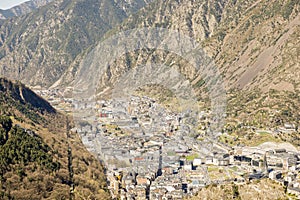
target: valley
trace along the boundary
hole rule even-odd
[[[300,98],[299,51],[300,3],[295,0],[117,0],[32,0],[8,10],[0,10],[0,77],[0,126],[0,199],[76,199],[107,200],[111,199],[132,200],[194,199],[300,199],[300,193]]]
[[[37,92],[43,94],[54,102],[62,102],[55,105],[66,111],[66,101],[70,110],[69,114],[74,116],[75,126],[72,130],[79,134],[82,141],[86,148],[100,159],[105,166],[108,187],[113,198],[128,199],[157,199],[164,198],[179,199],[190,198],[205,192],[207,187],[225,187],[222,185],[233,185],[233,187],[243,187],[249,184],[255,185],[260,181],[272,180],[278,189],[282,198],[286,198],[290,195],[283,193],[286,186],[291,194],[297,194],[297,189],[299,182],[299,174],[300,153],[296,142],[299,141],[297,134],[298,130],[294,124],[285,123],[282,127],[275,127],[271,125],[261,126],[242,125],[234,130],[229,128],[230,122],[223,132],[216,135],[210,131],[209,121],[211,116],[210,112],[199,109],[194,116],[191,110],[176,111],[156,100],[143,94],[137,94],[126,99],[115,98],[108,100],[99,100],[95,102],[61,97],[57,99],[58,93],[49,92]],[[287,143],[286,139],[291,135],[295,138]],[[235,193],[230,193],[225,194],[233,197]],[[196,123],[191,123],[191,118],[195,119]],[[55,94],[56,99],[49,94]],[[252,135],[250,140],[244,138],[248,137]],[[227,119],[237,119],[231,117]]]

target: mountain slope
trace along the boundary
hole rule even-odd
[[[281,90],[299,91],[299,73],[294,73],[299,66],[299,44],[299,2],[292,0],[271,1],[261,0],[248,0],[244,2],[234,0],[178,1],[171,0],[165,1],[158,0],[131,17],[111,33],[141,27],[162,27],[180,31],[200,42],[202,47],[214,60],[219,67],[228,88],[254,88],[258,86],[265,92],[270,88]],[[114,2],[105,0],[74,1],[66,0],[59,0],[35,12],[18,19],[7,21],[0,29],[1,38],[0,58],[1,74],[12,78],[21,80],[31,85],[38,85],[48,87],[54,84],[68,86],[74,78],[78,65],[84,56],[84,50],[92,48],[102,37],[106,32],[120,23],[131,13],[138,10],[152,1],[131,1],[119,0]],[[190,74],[189,70],[183,70]]]
[[[227,88],[254,88],[258,87],[264,89],[272,88],[280,90],[286,89],[292,91],[299,90],[299,80],[300,76],[299,72],[299,48],[300,2],[292,0],[271,1],[261,0],[234,1],[236,0],[208,1],[161,1],[143,10],[135,16],[131,17],[122,24],[120,30],[142,27],[162,27],[180,31],[185,34],[200,42],[200,48],[204,48],[208,55],[213,58],[224,78]]]
[[[235,13],[243,5],[237,4],[228,10],[227,17],[223,19],[215,35],[203,44],[212,54],[224,74],[228,86],[231,85],[235,87],[247,89],[260,88],[264,91],[268,91],[271,88],[279,90],[296,91],[300,90],[299,83],[300,74],[298,73],[299,65],[299,40],[300,12],[299,14],[300,5],[299,1],[287,0],[279,1],[250,1],[252,6],[248,6],[242,13]]]
[[[129,18],[119,26],[104,36],[108,38],[114,33],[135,28],[152,27],[150,28],[161,27],[176,30],[196,40],[201,44],[199,48],[203,48],[207,54],[213,59],[223,77],[224,84],[227,90],[227,116],[228,127],[234,127],[223,130],[243,135],[251,130],[246,131],[240,128],[242,124],[267,129],[276,129],[281,127],[286,123],[292,123],[299,127],[300,113],[297,107],[299,103],[298,93],[300,89],[299,59],[300,45],[299,28],[300,6],[299,1],[287,0],[276,1],[258,0],[237,1],[233,0],[203,1],[194,1],[157,1]],[[174,66],[192,82],[200,100],[207,102],[206,108],[210,106],[210,102],[207,93],[206,85],[200,71],[195,71],[188,61],[173,53],[149,49],[143,49],[126,54],[111,64],[105,75],[101,77],[99,93],[103,96],[102,89],[112,88],[122,74],[136,66],[143,66],[148,63],[153,63]],[[296,134],[289,138],[282,136],[282,140],[298,145]]]
[[[81,142],[77,134],[69,131],[70,121],[64,116],[56,112],[47,102],[36,95],[22,84],[18,83],[13,83],[1,77],[0,82],[0,157],[0,199],[78,199],[82,198],[97,199],[109,199],[109,195],[106,191],[106,182],[102,167],[97,159],[89,154]]]
[[[79,64],[87,53],[104,37],[108,38],[114,33],[135,28],[150,27],[162,27],[177,30],[198,41],[206,52],[214,61],[223,77],[224,84],[228,90],[229,106],[229,116],[245,116],[244,123],[257,123],[257,116],[266,111],[263,127],[269,124],[275,124],[269,120],[274,113],[282,113],[280,121],[281,125],[285,122],[298,122],[299,111],[292,109],[281,106],[283,102],[298,102],[294,95],[300,91],[299,58],[299,1],[291,0],[270,1],[264,0],[249,0],[245,1],[227,0],[184,1],[170,0],[165,1],[159,0],[149,5],[127,19],[120,26],[116,25],[127,17],[128,8],[137,8],[150,2],[140,1],[138,5],[127,3],[132,1],[118,1],[114,3],[107,1],[54,1],[51,6],[44,7],[37,11],[2,26],[2,45],[0,51],[2,56],[0,60],[1,74],[23,80],[32,85],[64,87],[71,86],[78,69]],[[208,99],[202,91],[206,92],[200,72],[195,70],[187,61],[169,52],[156,51],[144,49],[123,56],[112,63],[107,74],[102,81],[103,88],[116,82],[122,73],[140,64],[151,62],[178,65],[179,70],[194,84],[194,88],[198,94],[200,99]],[[105,13],[91,5],[97,5],[101,8],[111,8],[111,13]],[[276,96],[271,105],[268,100],[274,92]],[[263,102],[264,111],[259,110],[257,102]],[[249,104],[239,105],[245,101],[250,101]],[[21,24],[21,26],[14,25],[14,22]],[[287,110],[291,115],[285,116]],[[245,89],[240,93],[236,90]],[[272,90],[279,90],[278,94]],[[93,2],[97,4],[87,4]],[[256,105],[254,109],[251,105]],[[113,26],[117,27],[110,30]]]
[[[35,11],[20,17],[7,20],[0,26],[0,72],[3,76],[19,80],[31,85],[49,86],[54,83],[81,52],[96,42],[110,29],[124,20],[130,12],[134,12],[144,6],[148,2],[143,0],[130,1],[120,0],[116,1],[106,0],[90,0],[86,1],[80,0],[57,0]]]
[[[210,1],[212,0],[200,1],[168,1],[156,1],[127,19],[119,26],[106,34],[104,38],[109,38],[112,34],[136,28],[151,27],[151,28],[160,27],[172,30],[177,30],[199,42],[199,49],[204,49],[207,54],[213,59],[223,77],[224,84],[227,89],[260,89],[263,94],[270,89],[285,90],[295,92],[299,90],[299,54],[299,5],[298,1],[285,0],[279,1],[253,0],[244,1],[226,0]],[[185,60],[170,52],[155,51],[142,49],[144,50],[132,52],[123,57],[110,65],[109,77],[101,77],[108,80],[102,82],[103,88],[109,84],[113,84],[124,71],[133,68],[138,65],[154,62],[179,66],[180,71],[194,83],[195,88],[199,93],[204,89],[197,86],[202,82],[201,71],[195,71],[193,67]],[[76,74],[77,67],[72,66],[69,70]],[[60,84],[67,81],[60,80]]]
[[[197,200],[203,198],[204,195],[207,200],[221,199],[219,198],[228,199],[263,199],[267,200],[278,199],[288,199],[288,196],[285,194],[283,186],[271,181],[272,180],[264,179],[259,182],[254,182],[254,181],[244,185],[226,184],[228,185],[211,185],[205,188],[203,188],[197,193],[195,197],[189,198],[187,199],[192,200]]]
[[[13,17],[20,16],[31,12],[34,10],[38,9],[38,8],[47,4],[54,0],[33,0],[21,4],[12,8],[5,10],[1,10],[0,8],[0,19],[7,19]]]

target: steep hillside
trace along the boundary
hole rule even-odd
[[[131,1],[120,0],[116,1],[106,0],[90,0],[86,1],[80,0],[57,0],[35,11],[20,17],[7,20],[0,26],[0,72],[3,76],[22,81],[31,85],[49,86],[55,82],[60,77],[79,54],[102,37],[104,33],[124,20],[130,12],[133,12],[144,6],[148,1],[141,0]]]
[[[162,27],[177,30],[187,35],[200,42],[200,48],[204,48],[208,55],[213,58],[224,78],[225,83],[228,89],[237,88],[252,89],[258,87],[266,91],[271,88],[279,90],[295,91],[299,89],[300,79],[299,70],[299,29],[300,5],[298,1],[290,0],[271,1],[261,0],[235,1],[237,0],[224,0],[212,1],[209,0],[205,1],[158,1],[158,3],[152,5],[125,21],[119,30],[141,27]]]
[[[4,93],[7,100],[9,100],[13,99],[18,101],[18,103],[13,103],[16,105],[19,103],[28,106],[29,109],[33,110],[37,110],[41,112],[41,113],[45,112],[50,113],[56,113],[55,109],[47,102],[43,99],[27,88],[22,84],[20,82],[14,83],[11,82],[6,79],[1,78],[0,81],[0,91],[2,92],[2,96]],[[8,109],[10,108],[5,108]]]
[[[253,135],[252,130],[244,130],[243,126],[254,127],[274,130],[281,127],[286,123],[291,123],[298,127],[300,122],[299,101],[298,95],[300,88],[299,59],[300,45],[299,29],[300,5],[298,1],[288,0],[275,1],[259,0],[238,1],[232,0],[208,1],[157,1],[129,18],[117,28],[109,32],[104,36],[108,38],[120,31],[146,27],[161,27],[176,30],[196,40],[201,44],[199,48],[203,48],[207,54],[213,59],[223,77],[224,84],[227,89],[228,104],[227,109],[227,124],[224,131],[232,133],[231,138],[236,138],[236,134],[244,138],[237,142],[244,142]],[[206,108],[211,105],[207,94],[206,84],[203,80],[202,71],[195,71],[188,61],[173,53],[150,49],[141,49],[127,54],[114,61],[101,79],[99,94],[103,94],[102,90],[113,86],[120,76],[125,72],[137,66],[149,63],[159,63],[177,68],[192,82],[200,100],[206,102]],[[298,145],[298,134],[292,134],[278,137],[282,140]],[[156,91],[165,91],[161,89]]]
[[[228,90],[228,115],[241,120],[234,120],[237,127],[240,122],[250,125],[256,125],[260,127],[281,126],[288,121],[299,125],[299,112],[296,108],[298,104],[297,94],[300,90],[299,59],[299,1],[293,0],[249,0],[245,1],[229,0],[180,1],[176,0],[138,1],[125,1],[92,0],[86,1],[72,0],[58,0],[32,13],[17,19],[11,19],[1,26],[0,70],[5,76],[21,80],[33,86],[38,85],[44,87],[63,87],[70,86],[78,70],[79,64],[89,51],[98,44],[101,40],[121,31],[145,27],[162,27],[174,30],[178,30],[183,34],[191,37],[200,43],[199,49],[203,49],[214,61],[223,77],[224,84]],[[193,84],[200,100],[209,101],[205,82],[200,71],[196,71],[193,66],[179,56],[171,52],[157,51],[150,49],[141,49],[122,56],[111,64],[106,74],[102,77],[99,93],[108,86],[112,86],[125,71],[133,68],[138,65],[149,63],[160,63],[178,68]],[[129,13],[137,11],[147,3],[150,4],[127,19]],[[274,123],[271,118],[275,113],[279,113],[278,122]],[[282,106],[284,102],[289,102],[293,105],[288,108]],[[257,121],[262,112],[265,119]],[[250,102],[241,106],[240,102]],[[257,107],[264,106],[262,111]],[[273,98],[271,102],[267,100]]]
[[[149,4],[149,5],[127,19],[120,25],[105,34],[104,38],[109,38],[115,34],[120,32],[137,28],[154,28],[158,27],[173,30],[177,30],[181,33],[192,38],[196,41],[202,41],[209,37],[214,33],[220,22],[222,14],[228,2],[224,0],[213,1],[209,0],[201,1],[173,1],[175,0],[163,1],[159,1]],[[162,64],[169,66],[178,67],[181,73],[185,75],[189,80],[194,81],[197,77],[198,71],[185,60],[179,56],[172,52],[167,51],[143,48],[126,54],[117,59],[112,63],[110,65],[108,72],[101,78],[100,93],[102,88],[113,85],[125,71],[139,65],[144,65],[147,63],[153,63]],[[77,68],[72,65],[69,71],[73,71]]]
[[[70,131],[71,122],[64,116],[56,112],[47,102],[36,95],[30,90],[20,83],[13,83],[1,77],[0,82],[0,155],[0,199],[44,199],[109,199],[109,195],[106,191],[106,182],[102,167],[97,159],[88,153],[77,134]]]
[[[206,200],[223,199],[242,199],[240,200],[249,199],[262,199],[266,200],[281,199],[288,199],[288,197],[284,191],[284,187],[274,182],[269,180],[263,179],[264,180],[254,182],[244,185],[237,185],[233,184],[223,185],[218,186],[214,185],[209,186],[200,190],[196,196],[188,199],[195,200],[202,199],[204,196]]]
[[[201,43],[200,48],[204,49],[215,61],[224,77],[227,88],[260,88],[264,91],[271,89],[294,91],[299,90],[299,75],[296,70],[299,66],[299,44],[299,2],[294,0],[284,0],[276,1],[256,0],[238,1],[234,0],[176,1],[172,0],[164,1],[159,0],[154,2],[141,0],[131,1],[120,0],[116,1],[98,0],[81,1],[77,0],[58,0],[30,14],[20,18],[7,21],[0,29],[0,58],[1,74],[24,82],[34,86],[38,85],[48,87],[56,83],[54,86],[68,86],[74,78],[78,66],[85,54],[85,50],[93,48],[106,32],[116,26],[133,13],[149,3],[147,7],[132,16],[119,26],[109,33],[106,37],[118,31],[141,27],[162,27],[177,30]],[[112,70],[119,68],[128,68],[125,63],[120,61]],[[182,71],[192,75],[191,66]],[[147,58],[146,54],[140,55],[134,57]],[[171,61],[175,56],[166,56]],[[190,79],[200,79],[194,76]]]
[[[20,16],[29,13],[38,8],[45,5],[54,0],[33,0],[21,4],[12,8],[5,10],[1,10],[0,8],[0,19],[7,19],[13,17]]]
[[[213,36],[203,43],[206,48],[212,55],[222,71],[228,86],[247,89],[260,88],[264,91],[272,89],[291,91],[299,91],[300,76],[299,71],[299,38],[300,12],[299,14],[300,5],[299,1],[289,0],[282,0],[280,1],[250,1],[247,7],[241,13],[241,7],[245,4],[238,2],[228,8],[216,32]]]

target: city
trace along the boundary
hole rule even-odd
[[[268,178],[286,187],[288,192],[300,197],[299,183],[300,159],[300,151],[289,143],[277,143],[267,142],[255,147],[249,147],[240,145],[231,147],[210,136],[208,127],[204,129],[195,129],[196,124],[189,124],[189,110],[182,113],[171,111],[147,96],[131,96],[129,100],[119,99],[97,101],[96,103],[88,103],[84,100],[63,99],[60,95],[53,95],[53,91],[39,94],[51,94],[53,102],[62,102],[56,105],[64,105],[60,108],[66,111],[66,107],[72,108],[80,113],[89,113],[88,116],[83,116],[76,120],[77,124],[73,130],[79,134],[84,144],[90,152],[94,153],[105,166],[108,186],[113,198],[118,199],[182,199],[196,194],[200,189],[212,184],[218,185],[231,183],[240,184],[245,184],[250,181]],[[209,122],[210,112],[199,111],[197,120],[202,126]],[[293,125],[286,125],[281,131],[295,131]]]
[[[0,199],[37,200],[43,199],[138,200],[215,200],[221,199],[250,200],[300,199],[300,45],[300,1],[293,0],[76,0],[0,0]]]

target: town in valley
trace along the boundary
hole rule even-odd
[[[291,144],[266,142],[257,146],[235,145],[231,146],[220,141],[218,137],[227,133],[218,133],[213,136],[210,132],[209,122],[211,113],[207,111],[198,111],[196,117],[197,125],[190,123],[191,111],[187,110],[180,112],[172,111],[148,96],[132,96],[128,99],[99,100],[90,104],[84,99],[65,98],[58,90],[40,90],[36,92],[48,100],[59,110],[70,113],[74,110],[79,111],[80,119],[78,119],[76,125],[72,130],[80,135],[83,144],[105,165],[108,187],[113,198],[122,200],[129,199],[182,199],[196,194],[200,189],[213,184],[219,185],[232,183],[239,184],[245,184],[250,181],[264,179],[270,179],[287,188],[288,192],[300,197],[299,185],[300,181],[300,151]],[[279,131],[286,133],[297,131],[295,125],[286,123],[280,130],[273,131],[265,130],[268,134],[275,134]],[[89,113],[86,117],[80,113]]]

